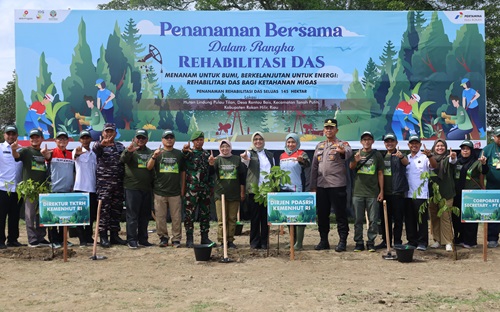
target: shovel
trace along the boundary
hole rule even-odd
[[[97,249],[97,241],[99,230],[100,215],[102,203],[102,200],[99,200],[98,205],[96,221],[95,233],[94,237],[93,250],[93,255],[89,258],[92,260],[101,260],[108,259],[104,256],[98,256],[96,255]]]
[[[389,225],[388,220],[387,205],[386,200],[383,200],[384,219],[385,223],[386,244],[387,246],[387,254],[382,256],[383,259],[388,260],[397,260],[397,256],[391,254],[391,252],[390,247],[391,243],[389,239],[390,238],[389,233]]]

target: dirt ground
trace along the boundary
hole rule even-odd
[[[267,250],[250,250],[248,242],[249,224],[245,224],[242,235],[236,237],[237,250],[229,250],[230,263],[220,263],[224,253],[221,248],[213,248],[211,260],[207,262],[195,261],[193,249],[148,247],[131,250],[125,246],[115,246],[109,249],[97,248],[97,254],[108,258],[100,261],[89,260],[93,248],[71,247],[68,262],[63,262],[61,249],[55,251],[54,258],[50,248],[35,248],[23,247],[0,250],[1,284],[0,311],[116,311],[120,310],[135,311],[341,311],[432,311],[436,310],[479,311],[497,310],[500,302],[500,248],[488,249],[488,262],[483,262],[481,245],[474,249],[457,248],[458,260],[454,261],[451,253],[441,250],[415,251],[414,262],[406,263],[381,259],[386,251],[354,253],[351,233],[347,252],[317,251],[313,249],[319,238],[316,226],[307,226],[304,251],[296,252],[294,261],[290,261],[289,249],[285,247],[290,239],[285,226],[285,234],[278,237],[279,227],[272,226],[269,255]],[[337,243],[336,229],[330,231],[330,243]],[[157,244],[158,240],[156,233],[150,233],[150,241]],[[21,242],[26,243],[25,231],[22,231]],[[210,237],[216,239],[215,230],[211,230]],[[481,240],[483,227],[479,226]],[[69,238],[77,244],[78,238]]]

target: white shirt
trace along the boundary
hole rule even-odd
[[[17,184],[21,181],[22,177],[22,162],[16,162],[12,154],[12,150],[10,145],[6,141],[0,144],[0,190],[7,191],[15,192]]]
[[[79,191],[95,193],[96,191],[96,168],[97,164],[96,157],[95,153],[91,150],[87,151],[83,148],[84,153],[77,157],[75,157],[75,150],[72,152],[75,164],[76,178],[75,176],[74,191]]]
[[[262,172],[266,172],[269,173],[271,169],[272,166],[264,150],[260,150],[262,151],[257,152],[257,154],[259,158],[260,170],[261,174],[259,176],[259,185],[267,181],[262,173]]]
[[[429,160],[427,156],[420,151],[413,157],[410,153],[408,156],[409,163],[406,167],[406,175],[409,185],[409,190],[406,194],[406,198],[413,198],[413,195],[422,184],[422,181],[420,177],[422,172],[430,172],[431,169]],[[422,185],[420,194],[416,193],[416,198],[421,199],[428,199],[429,194],[428,187],[428,181]]]

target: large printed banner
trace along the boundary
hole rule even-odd
[[[339,127],[339,137],[359,146],[359,136],[363,131],[371,130],[379,144],[385,132],[394,132],[401,143],[416,133],[424,140],[447,139],[454,148],[466,137],[475,141],[477,148],[485,145],[485,44],[484,11],[431,12],[331,11],[243,11],[233,12],[113,11],[48,10],[16,10],[15,15],[16,30],[17,124],[25,135],[32,127],[41,129],[47,139],[53,138],[56,131],[65,130],[75,139],[81,129],[89,129],[97,140],[105,122],[117,123],[119,140],[130,141],[138,128],[150,129],[150,141],[160,141],[162,129],[174,130],[178,142],[188,140],[194,131],[203,130],[209,146],[219,139],[229,138],[236,149],[248,149],[251,133],[263,131],[269,149],[283,149],[285,136],[291,132],[299,133],[304,149],[312,149],[323,137],[324,119],[336,117]]]
[[[45,227],[54,226],[69,226],[90,225],[90,208],[89,193],[54,193],[52,194],[40,194],[39,197],[40,221],[40,225]]]
[[[461,221],[467,223],[476,223],[487,222],[500,223],[500,190],[462,190],[462,204]]]
[[[268,193],[267,197],[268,219],[269,222],[274,225],[281,225],[285,224],[294,225],[299,225],[316,224],[316,192],[283,192],[281,193]]]

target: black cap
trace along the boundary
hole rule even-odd
[[[330,126],[335,127],[337,127],[337,120],[332,118],[333,119],[326,119],[324,123],[324,127]]]
[[[7,127],[6,125],[4,132],[6,133],[11,132],[15,132],[13,133],[18,134],[18,130],[16,126],[14,125],[8,125]]]

